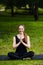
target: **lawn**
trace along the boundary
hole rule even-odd
[[[43,54],[43,16],[39,16],[39,20],[38,21],[34,21],[34,20],[33,16],[27,16],[29,15],[26,16],[21,16],[23,15],[19,16],[12,17],[6,16],[7,17],[3,16],[1,17],[0,15],[0,55],[4,55],[3,54],[7,55],[9,51],[10,53],[12,51],[13,52],[16,50],[13,50],[12,46],[13,40],[13,36],[15,36],[18,32],[18,25],[20,24],[24,24],[25,28],[25,32],[30,36],[31,46],[31,48],[29,49],[27,49],[27,51],[31,50],[35,52],[35,54]],[[0,61],[0,65],[9,65],[7,64],[12,65],[43,65],[43,60],[15,60],[11,61]]]

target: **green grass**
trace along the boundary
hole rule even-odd
[[[41,60],[23,60],[25,61],[19,60],[16,60],[12,61],[4,61],[0,62],[0,65],[43,65],[43,61]]]
[[[13,50],[12,46],[13,40],[13,36],[15,36],[18,32],[18,25],[20,24],[24,24],[25,26],[25,31],[30,37],[31,44],[31,48],[29,49],[27,49],[27,51],[31,50],[35,52],[35,54],[43,54],[43,16],[39,16],[39,20],[38,21],[34,21],[34,20],[33,16],[17,16],[13,17],[0,17],[0,56],[2,54],[6,54],[7,56],[7,53],[12,51],[13,52],[16,50]],[[43,65],[43,60],[23,60],[25,61],[19,60],[15,60],[13,61],[0,61],[0,65],[9,65],[7,64],[12,65]]]

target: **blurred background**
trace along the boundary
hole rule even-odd
[[[4,15],[8,16],[12,16],[12,17],[16,15],[30,15],[34,17],[34,20],[38,20],[39,16],[39,15],[43,15],[43,0],[0,0],[0,15],[2,15],[6,16]]]

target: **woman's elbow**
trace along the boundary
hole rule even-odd
[[[29,49],[32,47],[28,46]]]
[[[13,46],[12,45],[13,49],[14,49],[17,47]]]

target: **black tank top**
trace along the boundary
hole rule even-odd
[[[27,52],[27,50],[25,46],[21,43],[16,49],[16,52],[20,55],[22,55]],[[17,36],[15,36],[16,38],[16,45],[20,40],[20,38],[19,40]],[[23,37],[23,42],[25,42],[24,38]]]

